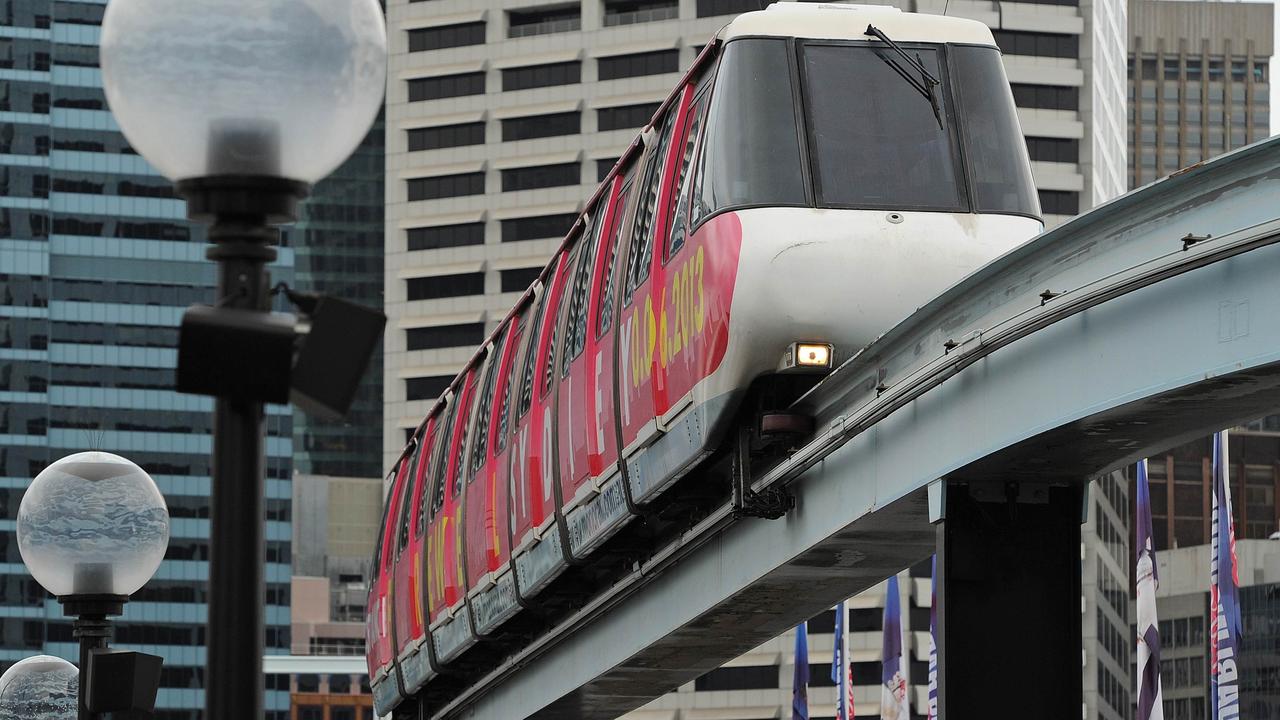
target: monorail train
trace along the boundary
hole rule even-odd
[[[805,432],[803,418],[789,417],[785,407],[836,361],[850,356],[954,281],[1042,230],[1029,162],[999,51],[988,28],[974,21],[867,6],[785,3],[737,16],[715,36],[592,196],[549,264],[421,422],[392,470],[385,518],[373,560],[366,624],[368,666],[378,713],[410,712],[432,697],[447,696],[549,627],[557,612],[583,604],[623,564],[627,569],[666,528],[684,528],[708,504],[730,501],[724,468],[739,451],[766,461],[773,441]]]

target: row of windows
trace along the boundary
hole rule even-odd
[[[472,222],[462,224],[428,227],[406,229],[408,251],[429,250],[484,244],[484,222]],[[500,220],[501,242],[516,242],[563,237],[577,219],[577,214],[567,213]]]
[[[484,339],[484,323],[458,324],[406,329],[407,349],[411,351],[455,347],[478,346]]]
[[[406,281],[407,285],[408,300],[414,301],[483,294],[484,290],[484,272],[473,272],[420,278],[411,278]]]
[[[1178,56],[1164,57],[1162,61],[1154,57],[1145,57],[1141,59],[1141,78],[1148,80],[1160,79],[1173,80],[1183,79]],[[1207,64],[1207,71],[1202,57],[1188,57],[1185,61],[1185,80],[1192,81],[1206,79],[1213,81],[1225,80],[1226,75],[1226,61],[1221,58],[1211,58]],[[1268,66],[1266,60],[1254,60],[1251,65],[1248,59],[1233,59],[1230,63],[1230,78],[1235,81],[1243,81],[1251,77],[1254,82],[1266,82],[1268,77]],[[1128,77],[1134,79],[1134,59],[1130,58],[1128,64]]]
[[[486,139],[485,122],[478,121],[466,123],[406,129],[407,149],[411,152],[485,144]],[[581,131],[580,113],[568,112],[501,120],[502,140],[509,141],[577,134]],[[647,124],[659,106],[659,102],[597,109],[597,129],[602,131],[639,128]]]
[[[501,170],[501,188],[503,192],[577,185],[581,182],[581,166],[579,162],[572,162],[549,165],[524,167]]]
[[[484,293],[484,272],[476,272],[409,279],[407,283],[409,300],[425,300],[480,295]],[[438,328],[421,328],[409,331],[409,349],[413,350],[478,344],[483,338],[482,334],[477,335],[474,342],[454,341],[471,334],[460,336],[450,329],[472,328],[469,324]],[[543,271],[540,266],[500,270],[500,292],[524,292]]]
[[[1011,86],[1016,106],[1023,108],[1071,110],[1079,110],[1079,87],[1013,83]]]
[[[1079,213],[1079,193],[1074,191],[1061,191],[1039,190],[1038,195],[1041,208],[1044,214],[1075,215]]]
[[[1026,142],[1030,159],[1034,161],[1070,163],[1077,163],[1079,158],[1079,141],[1074,139],[1027,137]]]

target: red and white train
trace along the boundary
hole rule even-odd
[[[1010,89],[991,31],[978,22],[880,7],[786,3],[738,16],[716,35],[590,199],[547,267],[422,421],[393,469],[383,527],[374,556],[367,616],[367,661],[379,714],[448,694],[540,631],[559,608],[582,603],[620,554],[644,554],[644,541],[707,502],[729,502],[722,475],[711,469],[734,441],[764,453],[769,433],[760,421],[808,387],[838,358],[847,358],[957,279],[1040,232],[1039,206]]]

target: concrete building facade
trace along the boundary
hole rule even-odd
[[[1169,0],[1129,0],[1129,53],[1128,187],[1141,186],[1189,165],[1270,136],[1269,61],[1274,46],[1272,5],[1255,3],[1180,2]]]

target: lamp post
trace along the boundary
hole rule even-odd
[[[263,404],[317,396],[296,386],[307,351],[305,343],[295,364],[296,339],[291,319],[270,315],[267,264],[276,258],[277,225],[295,219],[297,202],[356,149],[381,107],[386,75],[386,33],[378,0],[112,0],[104,15],[101,38],[101,62],[106,98],[125,136],[136,150],[172,182],[187,201],[190,219],[210,224],[208,257],[219,265],[215,304],[189,309],[180,332],[177,390],[216,396],[211,499],[210,582],[206,718],[224,720],[262,717],[263,673]],[[315,336],[325,304],[321,299],[312,324]],[[359,363],[346,363],[360,375],[369,354]],[[382,329],[378,322],[370,354]],[[332,301],[327,307],[350,310]]]
[[[0,718],[14,718],[24,720],[74,720],[77,716],[77,702],[78,672],[75,666],[61,658],[45,655],[41,655],[23,659],[12,666],[0,678]]]
[[[163,559],[169,541],[169,514],[163,498],[150,476],[129,460],[106,452],[83,452],[59,459],[37,475],[23,497],[17,514],[16,531],[20,554],[33,577],[61,603],[65,614],[74,617],[73,635],[80,643],[80,665],[86,681],[79,683],[79,717],[90,717],[88,697],[95,650],[106,649],[111,630],[109,617],[122,614],[125,602],[151,578]]]

